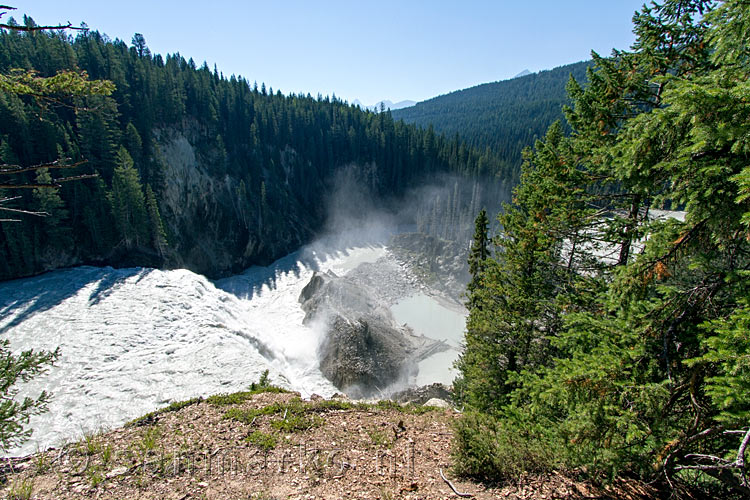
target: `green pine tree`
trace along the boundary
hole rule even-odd
[[[26,351],[16,354],[11,352],[10,343],[6,338],[0,341],[0,394],[2,398],[0,402],[0,450],[5,452],[25,442],[31,434],[32,430],[24,427],[28,424],[30,416],[45,412],[51,395],[44,390],[36,398],[26,397],[22,401],[15,400],[18,393],[17,383],[27,382],[33,378],[43,374],[59,355],[59,351]]]
[[[122,242],[126,248],[143,245],[149,242],[148,219],[144,195],[137,170],[134,168],[133,161],[126,149],[121,147],[116,156],[117,166],[114,171],[110,198],[117,228]]]
[[[477,216],[475,220],[475,231],[468,260],[469,268],[472,279],[469,285],[469,293],[478,286],[477,282],[480,278],[481,274],[484,269],[485,262],[489,256],[489,238],[488,234],[489,226],[489,222],[486,210],[482,209]]]
[[[41,234],[39,242],[41,246],[51,246],[55,252],[69,251],[73,243],[72,237],[69,226],[67,225],[68,211],[65,207],[65,203],[60,196],[58,187],[38,187],[33,189],[33,196],[35,201],[34,210],[45,215],[41,219],[33,221],[34,226]],[[42,185],[48,185],[52,183],[52,177],[46,167],[36,171],[35,182]]]
[[[750,437],[746,422],[750,406],[748,394],[747,278],[750,271],[750,185],[748,137],[750,133],[748,23],[750,8],[745,2],[729,0],[717,6],[705,1],[668,0],[645,8],[634,18],[637,41],[632,52],[615,52],[611,59],[598,58],[586,89],[573,82],[569,87],[573,104],[566,114],[574,132],[568,140],[552,130],[527,158],[522,182],[501,218],[504,234],[475,295],[481,300],[470,310],[465,351],[459,364],[469,415],[458,426],[457,456],[465,473],[496,479],[512,477],[523,470],[584,469],[596,477],[635,476],[673,486],[683,483],[716,498],[750,494],[745,463],[737,458],[743,440]],[[656,208],[684,208],[684,218],[657,217]],[[526,345],[535,356],[523,361]]]
[[[145,202],[149,221],[149,225],[151,237],[151,243],[153,247],[159,254],[163,256],[167,247],[167,239],[162,220],[160,215],[156,198],[150,185],[146,184],[146,189]]]

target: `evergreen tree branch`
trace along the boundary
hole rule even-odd
[[[80,72],[68,70],[61,70],[56,75],[48,77],[40,77],[35,70],[12,69],[9,74],[0,74],[0,90],[21,96],[29,96],[61,104],[65,104],[54,96],[61,96],[66,97],[100,95],[106,96],[111,95],[115,88],[114,84],[107,80],[89,80],[86,71]]]

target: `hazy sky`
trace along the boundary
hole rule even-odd
[[[357,99],[368,105],[383,99],[417,101],[473,85],[510,78],[525,69],[536,71],[587,59],[592,49],[606,56],[612,48],[627,49],[633,42],[631,19],[644,0],[538,0],[390,1],[300,1],[158,0],[146,1],[9,0],[18,10],[13,14],[19,21],[26,12],[39,24],[86,23],[91,27],[129,44],[135,31],[143,34],[153,53],[179,53],[200,65],[205,60],[227,76],[237,74],[287,93],[335,94],[350,101]]]

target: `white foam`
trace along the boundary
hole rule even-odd
[[[164,271],[144,268],[121,269],[84,267],[55,271],[38,277],[0,283],[0,335],[10,340],[13,351],[60,348],[61,358],[47,373],[22,386],[22,394],[35,395],[45,389],[55,395],[46,413],[31,418],[32,439],[20,448],[9,450],[8,455],[26,454],[81,437],[82,433],[116,426],[176,400],[244,389],[269,368],[272,381],[307,395],[316,393],[327,396],[336,390],[320,373],[316,356],[318,337],[313,330],[302,325],[303,313],[296,299],[315,269],[344,273],[360,262],[375,260],[385,252],[382,248],[352,248],[332,253],[295,253],[267,267],[254,267],[237,276],[213,282],[187,270]]]

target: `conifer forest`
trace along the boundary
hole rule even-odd
[[[14,21],[11,7],[0,7],[0,317],[0,349],[0,451],[11,450],[31,437],[30,417],[42,414],[55,399],[46,389],[23,400],[19,386],[46,374],[67,351],[48,347],[13,348],[14,334],[34,319],[34,300],[18,298],[48,272],[125,273],[107,285],[116,291],[134,272],[187,270],[180,283],[218,296],[210,318],[195,322],[242,341],[266,369],[251,391],[222,396],[220,405],[241,404],[258,393],[345,394],[353,399],[396,399],[402,391],[438,390],[450,416],[450,474],[481,491],[562,477],[607,489],[637,483],[654,498],[750,498],[750,4],[744,0],[659,0],[643,5],[631,18],[635,43],[577,63],[447,93],[399,110],[369,109],[336,97],[276,91],[259,79],[230,75],[178,53],[153,54],[143,33],[125,41],[85,27],[40,26],[29,16]],[[294,433],[325,425],[325,405],[343,411],[405,410],[396,403],[342,403],[331,400],[311,406],[309,425],[286,431],[305,411],[299,402],[267,436],[246,432],[242,445],[271,448]],[[460,321],[458,337],[432,337],[396,314],[409,299]],[[314,245],[345,217],[367,240],[324,252]],[[413,421],[404,416],[398,425],[368,432],[373,446],[395,445]],[[418,372],[436,362],[453,384],[417,386]],[[148,415],[156,416],[204,402],[199,386],[188,401]],[[305,335],[283,342],[267,332],[277,325]],[[250,425],[279,411],[253,409],[255,418],[225,416]],[[264,323],[262,307],[274,312],[284,299],[290,309]],[[463,495],[441,470],[434,482]],[[358,261],[325,269],[325,258]],[[106,292],[85,304],[91,311],[109,296]],[[299,359],[290,354],[309,341],[312,346]],[[38,309],[41,317],[70,298]],[[384,239],[367,219],[376,213]],[[163,314],[181,319],[191,307]],[[417,480],[400,494],[424,488]]]

